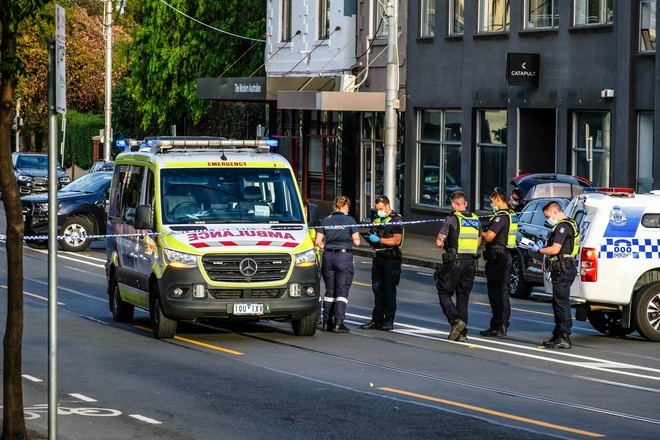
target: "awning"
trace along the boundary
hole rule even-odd
[[[385,92],[349,92],[327,91],[281,91],[277,92],[277,108],[282,109],[315,110],[338,111],[368,111],[381,112],[385,111]]]

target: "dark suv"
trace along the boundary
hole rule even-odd
[[[12,152],[12,162],[20,194],[24,195],[44,192],[48,192],[48,155],[40,153],[32,153]],[[71,180],[58,162],[57,169],[58,189],[69,183]]]
[[[106,210],[108,202],[109,188],[113,172],[100,171],[87,174],[77,179],[58,192],[57,199],[59,206],[58,215],[58,242],[62,249],[69,251],[85,251],[94,239],[89,236],[100,234],[105,234],[107,222]],[[48,232],[48,222],[49,214],[48,193],[25,196],[21,198],[25,229],[25,236],[46,236]],[[36,240],[30,238],[25,242],[31,247],[43,247],[47,241],[44,237]]]
[[[521,192],[525,201],[531,200],[543,197],[559,197],[569,199],[575,196],[583,193],[583,187],[592,187],[592,182],[585,178],[578,176],[573,176],[565,174],[547,173],[530,173],[519,175],[513,178],[509,183]]]

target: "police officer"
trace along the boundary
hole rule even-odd
[[[346,307],[348,302],[348,293],[353,280],[354,272],[354,267],[352,251],[352,245],[358,246],[361,242],[355,219],[347,214],[351,205],[349,198],[345,196],[338,196],[334,202],[334,211],[327,217],[323,219],[315,237],[315,245],[324,250],[322,257],[321,270],[326,290],[323,301],[323,312],[322,331],[331,331],[337,333],[348,333],[351,331],[344,324]]]
[[[553,226],[547,241],[547,245],[543,247],[538,244],[533,245],[531,249],[549,257],[553,295],[553,308],[555,324],[551,339],[543,342],[544,347],[552,349],[570,349],[572,345],[570,339],[572,324],[570,297],[570,288],[577,275],[577,270],[575,257],[578,251],[579,239],[579,230],[574,220],[567,218],[563,212],[561,205],[556,202],[552,201],[543,206],[543,212],[548,222]]]
[[[436,238],[436,246],[444,248],[445,252],[442,257],[443,263],[436,271],[436,286],[441,307],[451,326],[451,330],[448,339],[463,342],[467,341],[468,306],[469,298],[475,277],[477,252],[481,239],[480,235],[481,231],[479,218],[473,213],[468,212],[467,207],[468,203],[462,191],[456,191],[450,196],[451,206],[453,210],[452,214],[446,218]],[[451,298],[455,292],[456,298],[455,305]]]
[[[402,256],[400,248],[403,241],[403,226],[399,224],[403,221],[400,215],[392,210],[388,197],[381,195],[375,198],[375,207],[377,215],[373,222],[376,226],[368,236],[368,240],[375,250],[372,267],[372,289],[374,293],[374,306],[371,321],[360,326],[364,330],[377,329],[387,331],[392,330],[396,311],[396,288],[399,283],[401,274],[401,262]]]
[[[482,237],[486,243],[484,254],[488,296],[492,312],[492,318],[488,329],[480,331],[481,336],[507,336],[511,311],[508,289],[508,283],[512,262],[512,258],[508,248],[516,248],[517,216],[507,207],[506,194],[503,188],[497,187],[491,192],[489,196],[494,214],[490,219],[490,223],[487,231],[483,232]]]

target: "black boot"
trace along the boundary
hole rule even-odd
[[[350,329],[343,324],[343,320],[341,319],[335,319],[334,324],[331,330],[335,333],[350,333]]]
[[[322,328],[320,329],[324,332],[332,331],[333,327],[333,319],[331,318],[324,318],[322,324]]]
[[[506,327],[502,326],[500,326],[496,328],[489,328],[485,330],[479,331],[480,335],[490,337],[500,337],[507,336],[507,331]]]
[[[551,349],[572,349],[572,344],[570,340],[570,336],[566,333],[562,333],[556,341],[551,343],[549,340],[545,347]]]

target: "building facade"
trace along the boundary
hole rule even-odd
[[[660,161],[653,160],[660,156],[660,124],[655,110],[660,102],[659,71],[655,58],[656,0],[421,0],[409,3],[407,58],[408,73],[404,172],[413,178],[406,180],[403,210],[412,219],[436,218],[449,212],[447,194],[459,187],[466,192],[473,210],[487,208],[488,194],[495,186],[506,187],[511,178],[521,173],[550,172],[575,174],[590,178],[596,186],[627,186],[642,192],[660,188]],[[421,225],[417,232],[432,232],[438,227]]]

